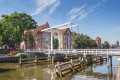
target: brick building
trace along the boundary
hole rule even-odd
[[[61,45],[61,49],[73,49],[73,34],[70,30],[69,28],[66,28],[61,30],[61,36],[60,34],[61,39],[61,43],[60,41]],[[55,33],[53,34],[54,38],[57,38],[58,40],[58,36],[57,33]]]
[[[95,40],[97,44],[97,48],[100,49],[101,47],[101,37],[100,39],[97,35],[97,38]]]
[[[49,49],[51,44],[50,45],[51,40],[50,42],[51,38],[50,40],[50,34],[51,36],[50,32],[41,32],[41,30],[48,28],[49,28],[49,25],[46,21],[46,24],[41,25],[36,28],[37,29],[26,30],[24,31],[24,35],[26,35],[25,38],[24,42],[21,43],[20,48],[23,49],[24,49],[24,45],[25,45],[25,49],[28,50],[36,50]],[[31,38],[30,40],[30,36],[31,34]]]
[[[36,28],[37,29],[26,30],[24,31],[24,35],[26,35],[25,38],[24,42],[21,43],[20,48],[22,49],[31,50],[35,50],[50,49],[51,47],[51,33],[49,32],[41,32],[41,30],[45,29],[50,27],[48,23],[41,25]],[[61,43],[60,48],[63,49],[72,49],[73,47],[73,34],[70,30],[69,28],[65,28],[67,29],[62,29],[60,33],[61,34],[60,37],[61,40],[60,45]],[[56,33],[53,34],[54,38],[58,38],[58,34]],[[25,44],[25,49],[24,47]]]

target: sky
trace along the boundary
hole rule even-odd
[[[26,13],[32,16],[32,17],[37,23],[37,25],[41,25],[46,23],[47,22],[49,23],[50,27],[69,22],[72,22],[73,24],[77,24],[80,26],[71,28],[71,31],[74,31],[78,33],[82,33],[87,35],[94,39],[98,36],[101,38],[102,42],[107,41],[111,44],[115,44],[117,40],[120,41],[120,0],[0,0],[0,16],[4,14],[9,15],[15,12],[15,11],[19,13]],[[1,16],[0,18],[1,20]]]

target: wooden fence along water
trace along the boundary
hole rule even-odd
[[[22,59],[20,56],[19,63],[22,67],[23,64],[30,64],[35,63],[35,64],[47,62],[52,63],[54,62],[54,58],[46,57],[42,57],[38,58],[36,55],[35,58],[26,58]]]
[[[13,56],[0,56],[0,60],[1,64],[3,62],[13,62],[18,61],[19,57]]]
[[[79,69],[81,69],[88,65],[93,64],[91,63],[103,61],[102,57],[96,58],[96,60],[94,61],[95,58],[89,57],[83,58],[79,57],[79,59],[73,60],[72,58],[69,62],[61,63],[61,65],[58,61],[57,64],[56,66],[55,64],[55,70],[56,74],[58,77],[62,77],[70,72],[74,72],[78,70]]]

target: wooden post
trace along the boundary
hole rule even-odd
[[[80,68],[81,66],[80,67],[81,63],[81,57],[79,57],[79,64],[78,62],[79,66]]]
[[[118,58],[118,63],[117,68],[116,72],[117,70],[116,75],[116,80],[120,80],[120,58]]]
[[[20,56],[19,63],[22,67],[22,61]]]
[[[75,71],[74,68],[73,60],[71,59],[70,63],[71,61],[71,68],[73,72]]]
[[[112,56],[109,56],[110,60],[110,65],[112,69]]]
[[[78,56],[77,51],[76,49],[76,58]]]
[[[49,50],[48,55],[48,61],[50,64],[50,54],[51,52],[49,48],[48,52]]]
[[[62,73],[60,65],[59,67],[59,62],[58,61],[56,67],[56,71],[57,77],[58,75],[61,79],[62,77]]]
[[[54,55],[52,58],[52,63],[54,63]]]
[[[67,52],[66,54],[66,60],[68,57]],[[69,48],[68,50],[68,55],[69,53]]]
[[[37,56],[35,56],[35,60],[34,61],[36,65],[37,63]]]

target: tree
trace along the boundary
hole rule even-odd
[[[0,46],[2,43],[2,32],[1,34],[2,30],[2,25],[0,20]]]
[[[119,46],[119,41],[118,42],[117,40],[116,45]]]
[[[102,50],[103,49],[105,48],[105,47],[103,43],[101,45]]]
[[[53,45],[55,49],[57,49],[59,44],[58,43],[58,39],[53,37]]]
[[[105,48],[109,48],[110,46],[108,42],[109,41],[104,41],[104,46]]]
[[[2,19],[3,18],[1,21],[2,25],[1,30],[2,28],[2,34],[3,32],[2,37],[3,35],[2,39],[3,43],[8,44],[6,45],[17,44],[18,48],[20,44],[23,40],[25,38],[23,37],[24,31],[25,30],[29,29],[33,29],[36,28],[37,24],[34,19],[31,19],[33,18],[29,15],[25,13],[20,13],[14,12],[13,14],[9,15],[2,15]]]
[[[73,38],[74,46],[76,49],[83,48],[90,48],[97,47],[97,45],[95,41],[93,39],[86,35],[81,34],[83,33],[79,34],[75,33],[77,32],[73,32]]]

